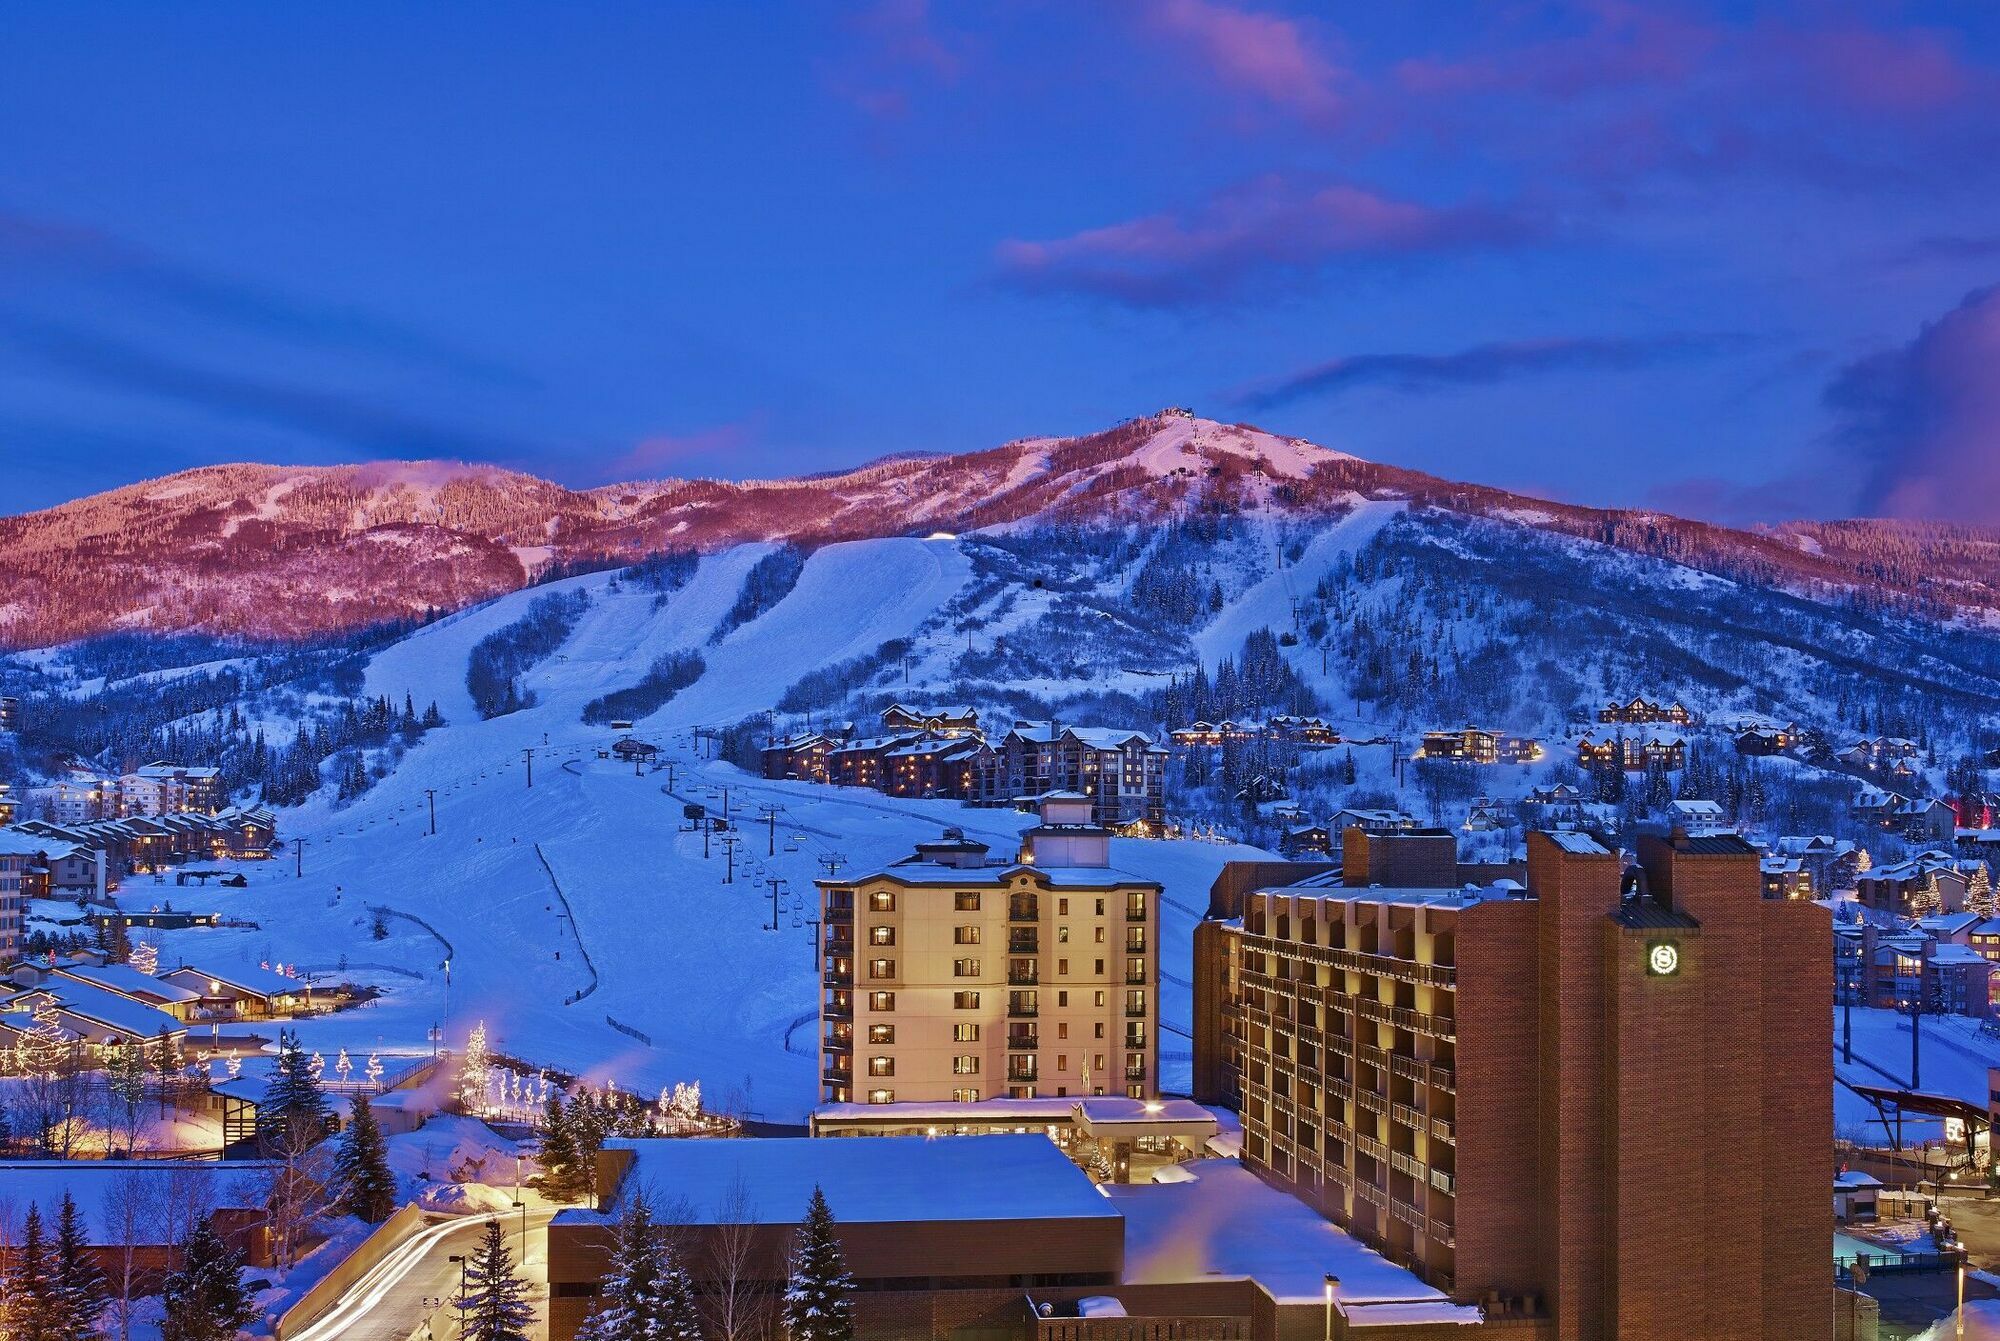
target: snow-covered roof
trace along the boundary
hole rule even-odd
[[[13,997],[8,1004],[33,1000],[44,995],[54,1000],[60,1009],[81,1020],[132,1036],[153,1037],[163,1030],[177,1034],[185,1031],[185,1025],[165,1012],[103,987],[60,977],[51,977],[47,982]]]
[[[735,1187],[744,1189],[749,1219],[760,1224],[798,1224],[816,1185],[822,1190],[836,1220],[853,1224],[1068,1219],[1100,1219],[1118,1215],[1085,1173],[1045,1136],[1006,1134],[977,1139],[925,1141],[903,1137],[779,1138],[738,1141],[615,1138],[604,1143],[606,1152],[631,1150],[636,1158],[619,1189],[658,1187],[687,1208],[688,1223],[716,1223]],[[600,1213],[565,1211],[559,1219],[615,1217],[621,1209],[615,1196]]]
[[[191,964],[184,962],[170,970],[164,970],[162,976],[190,972],[246,992],[269,997],[303,994],[308,988],[308,983],[260,967],[244,966],[222,968],[209,964]]]
[[[1126,1217],[1125,1284],[1142,1285],[1222,1278],[1255,1278],[1282,1304],[1321,1303],[1325,1276],[1330,1273],[1340,1278],[1340,1300],[1352,1304],[1382,1302],[1449,1303],[1445,1294],[1356,1240],[1298,1200],[1259,1179],[1232,1159],[1204,1159],[1177,1166],[1188,1178],[1156,1184],[1104,1185],[1100,1191]],[[741,1142],[688,1143],[727,1145]]]
[[[201,1000],[200,994],[180,985],[149,976],[128,964],[93,965],[78,963],[59,964],[59,973],[126,996],[148,995],[167,1002],[190,1003]]]

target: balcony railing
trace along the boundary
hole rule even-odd
[[[1015,1019],[1034,1019],[1038,1017],[1038,1009],[1036,1005],[1021,1003],[1010,1003],[1008,1009],[1008,1017]]]
[[[1026,970],[1010,969],[1006,979],[1011,986],[1037,986],[1039,982],[1038,973],[1032,970]]]
[[[1010,900],[1008,911],[1009,920],[1019,922],[1035,922],[1039,920],[1039,906],[1036,900]]]
[[[1014,928],[1009,931],[1008,952],[1014,954],[1037,954],[1039,950],[1039,928]]]
[[[1038,1031],[1030,1029],[1021,1031],[1010,1030],[1007,1040],[1007,1046],[1010,1050],[1023,1051],[1031,1051],[1039,1048]]]

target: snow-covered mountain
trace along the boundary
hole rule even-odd
[[[1119,524],[1213,514],[1255,514],[1309,525],[1343,518],[1357,501],[1398,501],[1417,511],[1490,519],[1684,564],[1733,580],[1826,598],[1874,600],[1939,614],[2000,612],[2000,537],[1954,529],[1871,523],[1797,524],[1751,533],[1649,513],[1578,508],[1381,465],[1294,438],[1169,410],[1079,438],[1025,438],[970,455],[902,456],[849,471],[776,481],[659,480],[578,491],[497,467],[428,462],[309,468],[235,464],[194,470],[0,521],[0,647],[41,647],[111,630],[197,631],[262,639],[307,638],[449,612],[544,578],[677,549],[710,553],[748,542],[794,540],[808,545],[1037,523]]]

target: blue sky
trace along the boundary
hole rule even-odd
[[[1856,513],[1999,520],[2000,466],[2000,119],[2000,19],[1965,5],[1621,3],[1294,7],[1234,0],[824,4],[108,4],[8,5],[0,84],[0,511],[18,511],[196,463],[442,457],[495,461],[580,485],[662,473],[743,476],[827,470],[896,451],[974,449],[1025,434],[1084,432],[1170,403],[1299,434],[1372,458],[1587,503],[1657,506],[1733,520]]]

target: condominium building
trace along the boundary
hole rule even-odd
[[[41,848],[26,836],[0,830],[0,962],[10,962],[20,955],[29,892],[34,880],[33,873],[42,861]]]
[[[985,1099],[1110,1095],[1150,1098],[1157,1092],[1158,885],[1109,866],[1110,832],[1094,821],[1088,797],[1057,794],[1042,799],[1039,822],[1024,832],[1018,852],[1008,859],[990,859],[988,846],[953,830],[901,861],[854,878],[818,880],[822,912],[822,1098],[829,1103],[971,1102]]]
[[[1758,851],[1737,835],[1642,837],[1634,863],[1586,833],[1532,833],[1523,880],[1460,865],[1448,832],[1345,833],[1342,869],[1255,867],[1251,883],[1224,872],[1196,938],[1196,1098],[1241,1105],[1245,1164],[1493,1321],[1515,1319],[1539,1341],[1642,1341],[1689,1336],[1767,1341],[1823,1334],[1830,1311],[1831,1066],[1826,1034],[1832,973],[1830,914],[1810,901],[1763,898]]]

